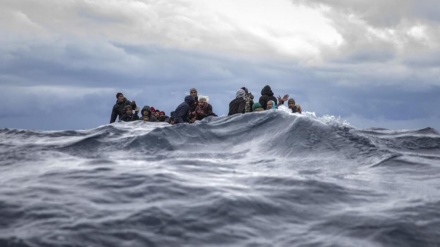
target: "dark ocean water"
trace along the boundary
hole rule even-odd
[[[225,117],[212,118],[190,125],[186,124],[175,126],[165,124],[136,122],[107,125],[88,130],[64,131],[38,131],[7,129],[0,129],[0,246],[116,246],[376,246],[440,246],[440,134],[432,128],[413,130],[359,129],[332,117],[316,117],[312,114],[295,115],[278,110]]]

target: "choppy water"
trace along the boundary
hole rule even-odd
[[[261,246],[440,246],[440,134],[432,128],[415,130],[357,129],[331,117],[316,117],[312,114],[295,115],[278,110],[225,117],[212,118],[190,125],[171,126],[166,124],[136,122],[107,125],[88,130],[66,131],[38,131],[7,129],[0,130],[0,246]]]

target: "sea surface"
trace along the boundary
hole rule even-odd
[[[440,136],[437,130],[430,128],[415,130],[394,130],[378,128],[358,129],[340,119],[330,116],[317,117],[312,113],[292,114],[283,109],[255,113],[209,118],[192,124],[170,125],[163,123],[145,123],[141,121],[126,123],[116,123],[86,130],[44,131],[9,129],[0,129],[0,247],[33,247],[158,246],[435,246],[440,246]]]

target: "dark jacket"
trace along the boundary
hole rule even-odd
[[[122,121],[127,122],[132,121],[139,120],[138,112],[135,112],[135,114],[128,115],[126,112],[120,119]],[[130,105],[127,105],[125,108],[126,111],[129,108],[132,112],[132,109]]]
[[[232,100],[229,105],[229,111],[228,116],[233,115],[239,113],[245,113],[246,100],[242,98],[237,98],[233,100]]]
[[[236,94],[236,98],[230,102],[229,107],[229,111],[228,116],[233,115],[239,113],[245,113],[246,102],[245,97],[245,90],[241,89],[239,89]]]
[[[194,104],[195,100],[191,95],[189,95],[185,97],[185,101],[183,102],[178,106],[177,107],[174,112],[174,123],[176,124],[180,123],[189,122],[189,115],[191,107]]]
[[[168,120],[168,123],[173,124],[174,124],[174,115],[175,115],[173,110],[170,114],[170,116]]]
[[[134,104],[130,101],[125,98],[124,97],[124,101],[120,103],[117,101],[116,100],[116,104],[113,106],[111,116],[110,123],[111,123],[115,122],[117,117],[119,116],[119,120],[121,120],[122,116],[125,115],[125,108],[127,105],[131,105],[133,110],[137,108],[136,104]]]
[[[193,99],[195,99],[195,104],[191,105],[190,106],[190,111],[193,112],[195,111],[197,106],[198,106],[198,96],[197,96]]]
[[[271,100],[272,100],[276,103],[278,102],[276,97],[274,97],[274,94],[271,89],[269,85],[267,85],[262,89],[261,93],[261,97],[259,99],[259,103],[260,103],[262,108],[266,110],[267,106],[267,102]]]
[[[131,115],[132,116],[125,114],[119,119],[122,121],[127,122],[132,121],[139,120],[139,115],[138,117],[137,112]]]

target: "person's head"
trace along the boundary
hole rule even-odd
[[[125,111],[127,115],[132,115],[133,114],[132,110],[133,110],[131,106],[132,105],[129,105],[125,106]]]
[[[121,103],[123,102],[125,98],[123,94],[124,93],[118,92],[116,95],[117,101]]]
[[[267,102],[267,107],[266,108],[267,110],[271,109],[275,109],[276,107],[276,105],[274,101],[271,100]]]
[[[147,115],[146,116],[150,117],[151,115],[151,108],[147,105],[146,105],[142,108],[141,113],[141,115],[143,116]]]
[[[164,111],[160,111],[159,115],[161,116],[165,116],[165,112]]]
[[[156,111],[154,113],[157,119],[160,115],[160,111],[156,109]]]
[[[206,98],[202,97],[200,99],[199,97],[198,105],[201,107],[203,107],[207,102]]]
[[[151,112],[147,110],[143,110],[145,111],[142,111],[142,116],[146,116],[150,117],[151,116]]]
[[[189,106],[195,105],[193,104],[196,102],[194,97],[190,95],[187,95],[184,100]]]
[[[291,97],[288,101],[288,108],[293,109],[295,107],[296,103],[294,99],[292,98]]]
[[[261,95],[264,95],[273,96],[274,94],[272,91],[271,87],[268,85],[266,85],[266,87],[265,85],[261,91]]]
[[[257,102],[253,104],[252,109],[254,111],[262,111],[264,110],[259,102]]]
[[[195,98],[197,97],[197,90],[195,88],[191,88],[190,91],[190,95]]]
[[[243,89],[245,92],[245,94],[248,94],[249,92],[247,88],[245,87],[240,88]]]
[[[241,98],[245,99],[245,91],[243,89],[239,89],[236,93],[236,98]]]
[[[149,116],[147,115],[143,115],[142,120],[143,118],[144,123],[145,122],[149,121]]]

